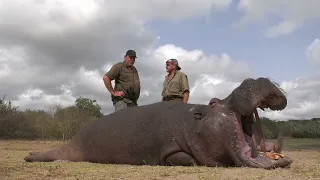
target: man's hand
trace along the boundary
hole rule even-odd
[[[114,96],[119,97],[119,96],[123,96],[125,95],[124,92],[120,91],[115,91],[112,86],[111,81],[111,79],[106,75],[104,75],[103,78],[104,83],[109,92]]]
[[[122,96],[121,97],[125,95],[123,91],[113,91],[112,95],[116,97]]]

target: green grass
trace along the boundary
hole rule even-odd
[[[91,180],[106,179],[110,180],[117,179],[130,179],[153,180],[161,179],[168,180],[178,179],[193,180],[235,179],[242,180],[258,179],[260,180],[277,178],[282,179],[299,180],[304,179],[320,179],[320,158],[319,139],[284,139],[285,149],[282,153],[286,156],[290,156],[294,161],[290,169],[284,169],[268,170],[252,168],[226,168],[204,167],[184,167],[178,166],[174,167],[154,166],[141,166],[123,165],[99,164],[83,162],[79,163],[69,162],[53,162],[47,163],[43,162],[29,163],[24,162],[23,159],[30,151],[42,151],[59,146],[64,142],[61,141],[0,141],[0,180],[13,180],[29,178],[33,180],[40,179],[84,179]]]
[[[314,139],[300,138],[302,139],[289,138],[284,140],[284,149],[291,150],[320,150],[320,139]]]

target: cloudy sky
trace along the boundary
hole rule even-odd
[[[165,61],[169,58],[177,58],[184,73],[188,74],[191,91],[190,103],[207,104],[212,97],[224,98],[247,77],[268,77],[279,83],[288,94],[288,107],[280,112],[265,112],[260,115],[280,120],[320,117],[320,75],[317,71],[320,66],[320,0],[234,0],[137,0],[133,1],[117,0],[0,0],[0,96],[6,94],[6,98],[22,109],[47,109],[51,104],[72,105],[77,97],[82,96],[96,99],[106,114],[113,111],[110,95],[103,83],[102,76],[115,63],[122,61],[126,49],[133,49],[137,51],[138,58],[135,65],[141,76],[142,90],[138,105],[143,105],[161,101],[161,85],[165,75]]]

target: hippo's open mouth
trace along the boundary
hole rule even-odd
[[[266,78],[259,78],[255,79],[249,78],[243,81],[238,87],[234,89],[230,95],[224,99],[220,100],[217,98],[212,98],[208,104],[212,107],[225,107],[230,108],[235,114],[234,129],[235,136],[234,143],[228,144],[232,149],[232,150],[237,156],[234,161],[237,165],[241,166],[243,165],[253,167],[273,168],[274,167],[284,167],[291,164],[292,162],[291,158],[287,157],[280,153],[282,148],[282,137],[280,132],[276,143],[270,142],[266,142],[265,143],[260,120],[257,110],[259,108],[264,111],[267,108],[274,111],[282,111],[287,105],[287,99],[280,87]],[[280,155],[280,157],[273,158],[269,155]],[[231,155],[235,158],[235,154]]]
[[[256,109],[252,115],[244,116],[243,114],[241,117],[241,125],[246,143],[247,151],[246,153],[248,157],[256,158],[258,154],[258,150],[262,152],[266,152],[271,150],[269,149],[267,150],[265,146],[266,146],[265,141],[262,130],[261,121],[260,123],[260,118]],[[277,146],[278,144],[280,149],[273,149],[274,152],[278,152],[280,153],[282,146],[282,141],[281,143],[279,138],[277,144]]]
[[[254,134],[255,127],[253,126],[255,125],[254,123],[255,121],[253,115],[245,116],[242,115],[241,118],[241,125],[243,132],[244,137],[246,142],[247,151],[246,153],[248,157],[250,157],[255,158],[257,155],[256,143],[253,141],[255,141],[257,137]]]
[[[265,97],[254,103],[254,108],[252,113],[248,115],[248,114],[241,116],[241,122],[244,135],[247,143],[250,145],[253,156],[257,155],[257,150],[256,148],[258,144],[261,152],[266,152],[266,146],[259,115],[258,116],[257,108],[260,108],[263,112],[267,108],[274,111],[280,111],[284,109],[287,105],[287,100],[283,92],[268,80],[266,79],[260,79],[259,83],[263,83],[266,88],[265,89],[261,88],[262,90],[260,97]],[[274,148],[275,152],[280,152],[282,147],[282,140],[279,138],[277,144],[279,149],[275,149]]]

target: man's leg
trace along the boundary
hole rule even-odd
[[[120,110],[128,107],[127,103],[123,102],[125,101],[119,100],[121,101],[117,101],[114,105],[115,109],[115,111],[119,111]]]

